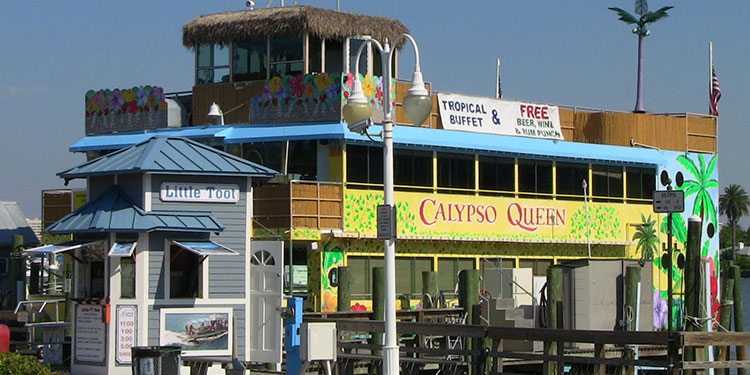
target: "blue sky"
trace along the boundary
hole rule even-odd
[[[193,53],[181,45],[181,26],[201,14],[245,9],[244,0],[129,2],[40,1],[6,2],[0,5],[0,151],[0,200],[17,200],[28,218],[40,216],[40,190],[64,187],[56,173],[85,161],[85,156],[68,152],[67,147],[84,136],[84,93],[90,89],[118,88],[149,84],[164,87],[166,92],[190,90],[193,83]],[[425,81],[433,82],[433,90],[492,96],[495,88],[495,60],[502,58],[502,86],[506,98],[511,99],[627,111],[634,108],[637,39],[608,7],[615,6],[633,12],[633,1],[465,1],[389,0],[383,1],[341,0],[341,10],[397,18],[407,26],[419,44]],[[750,190],[750,176],[743,161],[750,132],[743,116],[750,78],[746,65],[750,59],[748,44],[750,1],[650,1],[651,11],[666,5],[675,5],[669,17],[651,26],[652,35],[645,40],[644,108],[650,112],[685,112],[708,113],[708,41],[714,41],[714,59],[723,94],[720,104],[719,172],[721,188],[735,182]],[[299,4],[335,8],[336,0],[299,0]],[[402,59],[402,78],[410,78],[410,56]],[[265,8],[267,1],[258,0],[256,6]],[[80,181],[70,186],[84,187]]]

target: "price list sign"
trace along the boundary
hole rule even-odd
[[[135,346],[137,334],[137,306],[133,305],[121,305],[117,307],[117,337],[116,335],[117,354],[116,359],[119,364],[131,364],[132,360],[131,353],[131,348]]]

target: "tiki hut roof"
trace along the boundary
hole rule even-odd
[[[268,8],[220,13],[200,16],[183,26],[183,44],[190,49],[202,43],[226,44],[232,41],[272,35],[300,35],[305,32],[320,38],[339,40],[358,35],[368,35],[380,41],[391,40],[398,35],[409,31],[400,21],[389,18],[350,13],[308,6],[290,6],[292,7]]]

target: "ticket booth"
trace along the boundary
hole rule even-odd
[[[196,142],[180,138],[153,138],[147,141],[93,160],[58,174],[66,180],[86,177],[89,202],[47,228],[51,234],[72,234],[75,241],[31,250],[39,253],[66,254],[73,260],[72,275],[73,312],[72,319],[72,374],[131,374],[131,347],[180,345],[184,360],[196,357],[258,362],[280,362],[282,322],[276,308],[282,306],[283,246],[281,242],[251,242],[253,186],[275,175],[275,171]]]

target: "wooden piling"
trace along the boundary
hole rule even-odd
[[[701,245],[702,220],[697,216],[691,216],[688,220],[688,228],[686,250],[686,260],[683,280],[685,297],[685,316],[697,318],[694,320],[688,319],[686,323],[686,331],[700,331],[702,327],[694,325],[698,318],[702,316],[702,312],[699,309],[700,303],[698,302],[700,298],[701,283],[698,277],[698,270],[701,265],[700,259]],[[685,360],[690,361],[695,360],[695,347],[687,347],[685,350]],[[692,370],[686,370],[687,374],[692,374]]]
[[[720,314],[720,324],[721,326],[717,331],[725,330],[730,331],[734,284],[731,280],[730,275],[730,270],[731,262],[723,261],[721,265],[721,280],[722,288]],[[727,361],[729,358],[729,345],[719,347],[718,361]],[[728,369],[724,369],[724,374],[729,374]]]
[[[350,311],[351,303],[351,281],[352,283],[351,271],[349,267],[338,267],[338,277],[339,281],[337,295],[337,311]]]
[[[466,324],[479,324],[479,322],[475,321],[474,306],[478,305],[479,301],[479,271],[466,269],[459,272],[459,302],[466,317]],[[471,365],[469,367],[469,375],[478,375],[477,357],[471,355],[468,361]],[[477,346],[470,339],[466,338],[466,348],[470,350]]]
[[[438,273],[433,271],[422,271],[422,304],[424,309],[433,308],[437,308],[437,298],[439,293],[438,282]]]
[[[734,265],[731,268],[732,279],[734,284],[733,295],[734,326],[736,332],[744,332],[742,295],[740,266]],[[736,359],[740,361],[746,360],[746,348],[743,344],[736,346]],[[748,373],[746,368],[738,368],[738,375],[745,375]]]
[[[558,322],[558,302],[562,302],[562,269],[559,267],[551,267],[547,269],[547,324],[548,328],[557,328],[561,326],[563,322]],[[547,361],[544,365],[544,374],[557,374],[558,363],[551,361]],[[550,342],[545,342],[545,350],[548,355],[558,355],[558,350],[557,345],[554,345]]]
[[[24,261],[20,254],[24,247],[24,236],[16,234],[12,236],[11,264],[12,266],[11,293],[11,305],[14,306],[21,300],[25,298],[25,296],[18,296],[18,281],[24,282],[25,277],[24,266]]]

